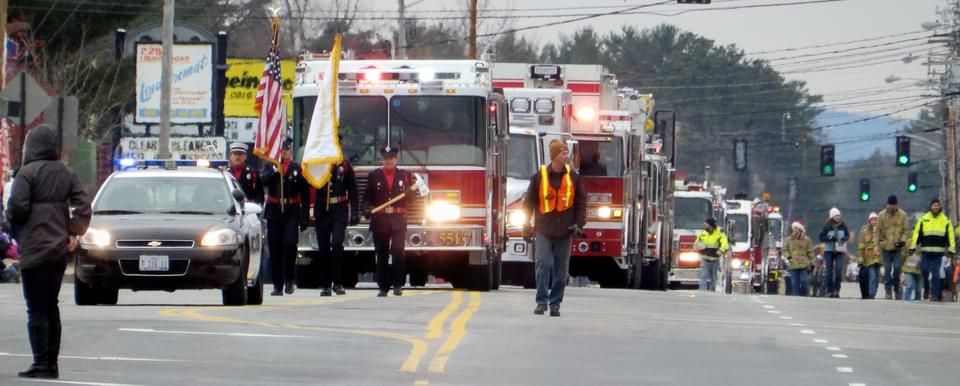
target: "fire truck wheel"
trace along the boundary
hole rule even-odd
[[[490,291],[493,283],[493,268],[491,263],[481,265],[470,265],[467,271],[469,276],[467,282],[467,286],[470,290],[479,291]]]
[[[295,267],[295,272],[296,284],[298,288],[308,288],[315,289],[320,287],[321,263],[317,253],[313,252],[307,252],[300,258],[298,258]]]
[[[632,259],[630,273],[631,271],[630,289],[641,289],[646,283],[643,279],[643,273],[642,258],[638,256],[634,256]]]
[[[491,289],[494,290],[498,290],[502,282],[502,263],[501,258],[498,254],[493,261]]]
[[[416,270],[409,273],[409,277],[410,285],[414,287],[422,287],[426,286],[428,279],[428,275],[426,271],[420,270]]]
[[[536,289],[536,279],[535,264],[527,264],[520,268],[519,269],[519,276],[520,276],[523,288],[528,289]]]
[[[630,276],[630,271],[617,268],[607,271],[599,278],[599,283],[602,288],[627,288],[629,283]]]

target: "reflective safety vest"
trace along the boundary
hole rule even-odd
[[[726,234],[718,229],[714,229],[712,233],[705,230],[701,231],[698,235],[695,244],[698,248],[702,247],[701,254],[703,259],[709,261],[714,261],[718,260],[721,254],[726,253],[729,249],[729,245]]]
[[[560,189],[554,189],[551,185],[549,179],[549,171],[547,165],[542,165],[540,169],[541,178],[540,185],[541,196],[540,203],[540,212],[543,214],[554,212],[562,212],[567,210],[573,206],[574,196],[574,186],[569,165],[565,165],[565,173],[561,180]]]
[[[913,248],[920,244],[920,250],[924,252],[937,253],[955,252],[955,241],[952,224],[947,216],[942,213],[935,215],[927,211],[916,224],[913,232],[912,243]]]

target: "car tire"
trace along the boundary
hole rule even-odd
[[[235,282],[222,289],[222,304],[225,306],[242,306],[246,304],[247,300],[247,270],[247,264],[248,258],[245,256],[244,260],[241,265],[240,275]]]
[[[74,296],[75,304],[79,306],[83,306],[98,305],[100,301],[98,288],[94,287],[75,278],[74,281]]]
[[[99,304],[104,305],[114,305],[118,304],[118,297],[119,289],[115,288],[99,288]]]
[[[256,281],[254,285],[247,288],[247,294],[246,305],[262,305],[263,301],[263,289],[264,285],[261,270],[261,274],[257,276]]]

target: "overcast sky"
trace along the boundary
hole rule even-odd
[[[748,52],[795,48],[919,31],[921,23],[936,20],[936,8],[946,4],[946,0],[848,0],[830,3],[764,8],[689,13],[677,16],[645,15],[614,15],[523,32],[524,36],[540,44],[557,41],[561,34],[569,35],[579,28],[590,26],[603,35],[624,25],[647,28],[663,23],[670,23],[714,40],[719,44],[735,44]],[[911,52],[943,47],[934,45],[921,46],[925,39],[888,46],[892,52],[877,59],[877,49],[867,50],[875,54],[855,56],[849,60],[862,59],[867,65],[854,65],[842,71],[824,71],[789,74],[788,78],[807,80],[811,93],[824,95],[827,100],[839,100],[849,104],[852,90],[874,89],[888,92],[881,97],[888,98],[924,94],[922,89],[885,91],[900,85],[908,87],[908,80],[889,86],[883,80],[892,74],[904,78],[926,78],[927,69],[920,64],[921,59],[907,65],[896,59]],[[657,2],[652,0],[481,0],[486,1],[491,9],[528,8],[550,8],[557,12],[581,14],[617,10],[611,6],[632,6]],[[667,13],[695,8],[711,8],[758,4],[786,3],[806,0],[715,0],[711,6],[671,4],[644,9]],[[416,4],[408,11],[414,15],[430,15],[430,11],[463,9],[465,0],[406,0],[408,4]],[[766,58],[786,57],[922,37],[922,33],[902,37],[792,52],[785,52],[756,56]],[[891,103],[841,107],[845,110],[866,114],[881,114],[907,106],[895,100]],[[369,9],[396,10],[398,0],[361,0]],[[564,18],[532,18],[514,21],[517,28],[564,20]],[[775,66],[782,71],[810,66],[794,64],[794,67]],[[845,62],[837,58],[826,61],[827,65]],[[595,5],[596,10],[570,8]],[[870,65],[879,61],[889,61],[894,63]],[[881,93],[866,97],[880,99]]]

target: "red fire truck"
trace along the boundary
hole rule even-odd
[[[670,285],[695,285],[699,282],[700,274],[700,253],[695,249],[695,244],[698,233],[704,229],[704,223],[707,218],[713,217],[722,225],[724,220],[723,201],[724,188],[717,186],[711,187],[703,183],[689,183],[682,181],[676,181],[675,191],[673,195],[673,234],[674,246],[669,277]]]
[[[430,273],[445,278],[457,288],[488,290],[499,286],[501,256],[504,243],[505,196],[506,192],[504,151],[508,125],[505,98],[493,92],[489,65],[485,62],[470,60],[385,60],[355,61],[345,60],[340,63],[339,83],[341,144],[344,155],[354,165],[361,194],[364,190],[368,173],[379,166],[379,149],[387,145],[400,149],[399,160],[400,167],[420,175],[429,184],[430,194],[408,205],[407,268],[411,285],[423,286]],[[321,79],[327,75],[328,59],[305,53],[297,65],[298,78],[293,90],[293,136],[298,147],[303,147]],[[372,239],[368,224],[347,227],[346,238],[345,284],[355,284],[358,272],[373,272],[375,268]],[[317,246],[315,230],[311,227],[300,235],[300,264],[317,267]],[[311,277],[317,269],[302,269]]]

